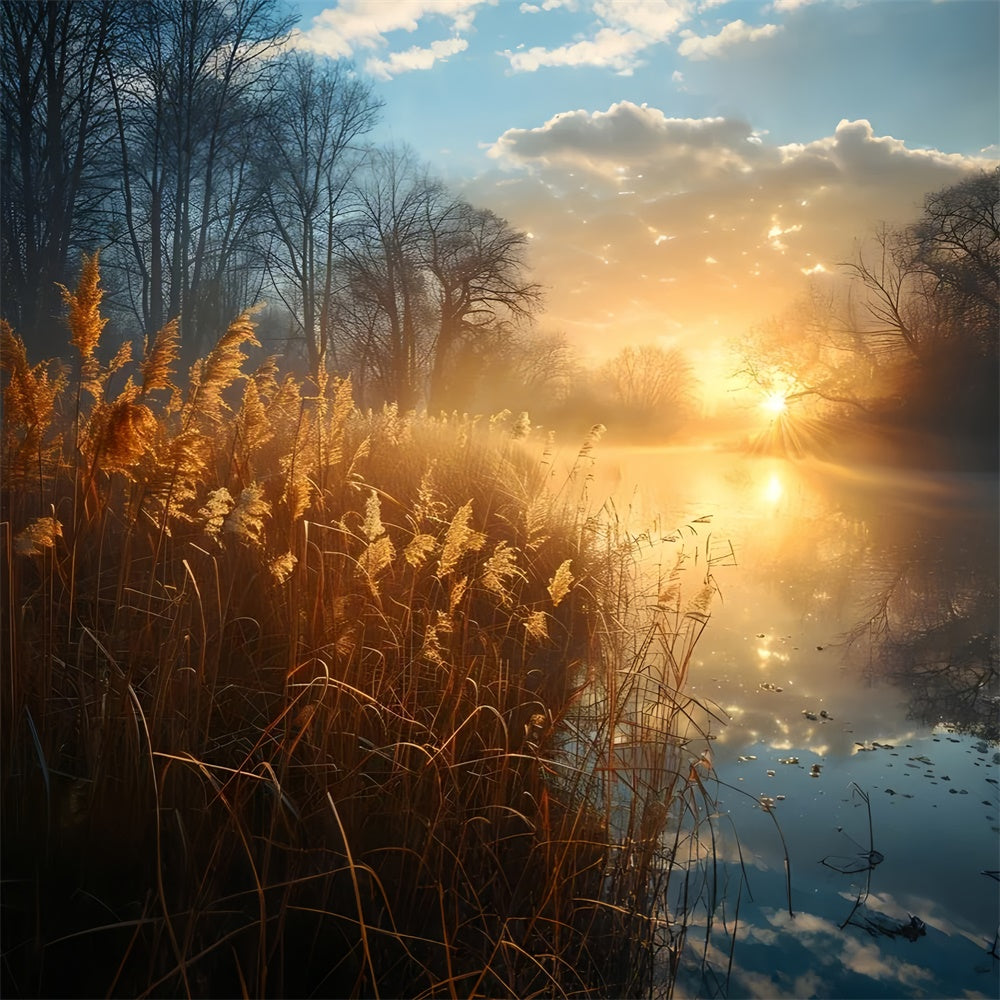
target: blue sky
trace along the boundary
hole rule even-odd
[[[918,215],[924,195],[997,163],[1000,133],[1000,4],[992,0],[602,0],[498,0],[345,0],[339,3],[300,0],[299,46],[354,62],[386,103],[377,139],[411,145],[433,170],[471,198],[532,233],[535,275],[548,290],[541,326],[564,332],[595,358],[628,341],[676,344],[723,365],[728,342],[805,292],[809,281],[824,280],[878,222],[902,223]]]

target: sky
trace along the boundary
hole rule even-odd
[[[681,348],[710,379],[732,368],[734,346],[756,325],[782,313],[813,284],[831,281],[880,222],[898,226],[917,219],[926,195],[997,164],[1000,152],[1000,6],[997,0],[578,0],[300,0],[295,46],[353,62],[385,104],[375,141],[411,146],[432,171],[477,206],[491,209],[530,235],[530,265],[546,293],[538,328],[565,334],[587,359],[598,362],[630,342]]]

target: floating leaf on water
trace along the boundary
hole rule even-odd
[[[802,713],[808,720],[813,721],[817,721],[817,715],[813,713],[808,710],[803,710]]]
[[[912,761],[917,761],[929,765],[933,765],[934,762],[925,756],[919,755],[908,758]]]
[[[799,764],[799,758],[794,756],[790,756],[792,757],[779,758],[778,763],[786,765],[792,765]]]
[[[821,770],[821,765],[817,763],[811,764],[810,773],[810,777],[819,777]]]
[[[895,795],[897,794],[895,790],[890,788],[886,788],[885,791],[886,794]]]
[[[766,772],[767,776],[771,777],[775,777],[776,771],[772,769],[768,769]]]

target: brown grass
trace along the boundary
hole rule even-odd
[[[2,807],[4,888],[2,978],[4,996],[618,996],[669,993],[687,929],[684,901],[703,893],[702,836],[710,817],[703,739],[691,726],[683,686],[693,643],[707,619],[702,606],[681,607],[673,579],[650,592],[638,569],[633,540],[608,511],[591,512],[583,494],[594,441],[588,437],[569,478],[554,486],[549,453],[534,457],[520,424],[356,410],[348,380],[282,377],[270,359],[249,372],[246,349],[256,343],[250,318],[240,316],[180,389],[173,380],[178,331],[170,324],[135,362],[123,347],[107,365],[98,361],[102,321],[96,259],[86,260],[78,291],[66,294],[76,370],[28,363],[24,345],[5,323],[0,330],[4,392],[0,535],[3,547]]]

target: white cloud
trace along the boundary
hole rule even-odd
[[[572,10],[576,9],[577,4],[575,0],[546,0],[540,5],[532,3],[521,3],[519,10],[521,13],[532,14],[553,10],[562,7]]]
[[[635,32],[623,33],[611,28],[605,28],[600,30],[592,40],[584,40],[553,49],[534,47],[521,51],[504,50],[501,54],[509,60],[511,70],[515,72],[533,72],[542,67],[562,66],[567,67],[588,66],[608,68],[621,72],[627,71],[634,63],[636,55],[648,46],[646,39]]]
[[[556,115],[536,129],[512,129],[505,132],[489,150],[488,155],[506,165],[540,165],[582,170],[607,178],[616,177],[623,161],[643,172],[643,181],[672,172],[684,184],[690,175],[707,175],[720,170],[742,170],[759,155],[759,143],[752,142],[754,133],[748,124],[737,119],[715,118],[691,119],[669,118],[658,109],[625,101],[613,105],[605,112],[572,111]]]
[[[689,31],[682,32],[683,39],[678,47],[679,54],[696,61],[704,60],[721,55],[725,50],[734,46],[771,37],[781,30],[780,25],[768,24],[753,28],[740,19],[725,25],[719,34],[701,37]]]
[[[819,1],[817,0],[774,0],[771,6],[775,12],[786,12],[798,9],[802,7],[809,6]]]
[[[594,14],[612,26],[639,32],[647,37],[651,42],[665,40],[683,23],[691,17],[694,5],[688,0],[598,0],[594,5]]]
[[[639,64],[641,54],[650,47],[663,42],[691,17],[694,7],[692,0],[597,0],[592,7],[599,26],[592,36],[552,48],[540,46],[503,50],[500,54],[507,58],[512,72],[533,72],[543,67],[574,67],[587,66],[610,69],[627,74]]]
[[[468,42],[465,38],[456,38],[434,41],[429,47],[423,48],[415,46],[401,52],[390,53],[386,59],[372,57],[365,62],[365,70],[378,79],[387,80],[404,73],[416,70],[430,70],[438,60],[443,60],[468,48]]]
[[[293,45],[336,58],[350,56],[360,49],[371,48],[387,44],[387,34],[397,31],[414,32],[423,18],[431,16],[442,17],[450,21],[453,29],[459,32],[469,30],[478,7],[497,0],[394,0],[390,3],[380,0],[342,0],[334,7],[327,8],[314,18],[311,27],[295,36]]]
[[[650,329],[680,329],[689,347],[718,342],[719,332],[732,337],[782,310],[805,290],[807,280],[834,280],[838,262],[851,258],[856,240],[866,238],[881,220],[896,226],[918,218],[926,193],[951,186],[992,161],[912,147],[890,136],[878,135],[869,121],[841,121],[831,133],[806,143],[779,145],[749,123],[735,118],[672,119],[656,108],[621,101],[604,111],[575,110],[559,114],[535,128],[506,130],[487,150],[504,175],[486,175],[467,193],[534,234],[531,257],[539,281],[548,288],[546,321],[597,353],[607,343],[648,339]],[[625,181],[630,195],[619,195]]]

